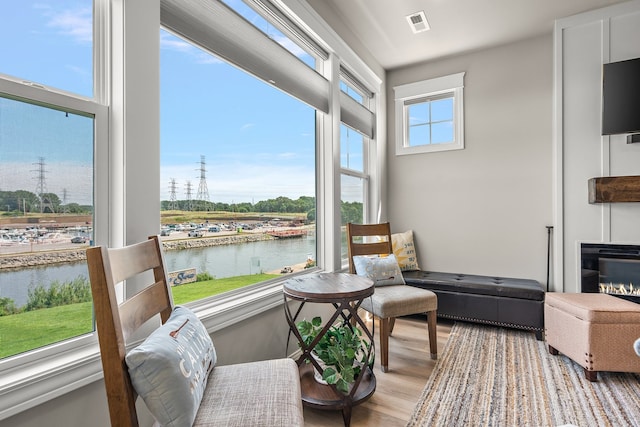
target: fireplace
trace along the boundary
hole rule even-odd
[[[581,243],[581,292],[595,292],[608,293],[640,304],[640,245],[593,243]]]

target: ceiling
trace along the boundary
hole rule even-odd
[[[346,42],[355,47],[364,46],[377,62],[385,69],[391,69],[418,62],[426,61],[516,41],[552,32],[554,20],[605,6],[623,2],[625,0],[306,0]],[[424,10],[431,30],[413,34],[405,16]]]

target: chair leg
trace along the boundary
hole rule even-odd
[[[395,317],[391,317],[390,319],[389,317],[389,337],[393,332],[393,331],[395,323],[396,318]]]
[[[381,364],[381,368],[383,372],[388,372],[389,334],[390,318],[380,318],[380,346]]]
[[[430,355],[432,360],[436,360],[437,358],[437,311],[435,310],[433,311],[427,312],[428,331],[430,348]]]

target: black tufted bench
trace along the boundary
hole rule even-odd
[[[545,291],[541,284],[534,280],[424,271],[404,271],[403,275],[407,285],[428,289],[437,294],[438,298],[438,316],[458,320],[478,322],[535,331],[538,340],[543,340],[544,322],[544,305]]]

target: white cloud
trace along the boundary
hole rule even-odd
[[[93,30],[92,13],[91,9],[81,8],[83,9],[67,10],[58,13],[52,12],[49,18],[48,26],[55,28],[63,34],[67,35],[73,38],[77,41],[83,43],[87,42],[91,43],[93,39]]]

